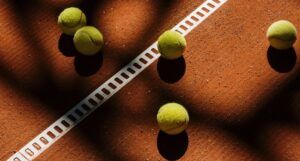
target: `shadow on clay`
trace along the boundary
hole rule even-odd
[[[73,41],[73,36],[70,36],[65,34],[61,34],[61,35],[58,42],[58,48],[63,55],[67,57],[79,56],[80,54],[75,48]]]
[[[81,76],[82,76],[86,77],[91,76],[98,72],[102,66],[103,62],[103,55],[102,51],[100,51],[96,54],[92,56],[85,56],[79,53],[76,49],[73,43],[73,36],[70,36],[65,34],[61,34],[58,44],[58,47],[60,51],[64,56],[69,57],[75,57],[74,60],[74,67],[76,72]]]
[[[290,48],[286,50],[278,50],[270,46],[267,52],[267,55],[268,61],[271,67],[276,71],[280,73],[285,73],[289,72],[293,69],[296,64],[297,57],[294,48]]]
[[[185,59],[182,57],[179,58],[174,60],[168,60],[161,57],[160,57],[157,64],[157,71],[160,78],[162,80],[167,83],[175,83],[179,81],[184,75],[186,71],[186,66]]]
[[[103,54],[100,52],[99,51],[96,55],[90,56],[86,56],[80,55],[75,57],[74,59],[74,63],[75,69],[78,74],[82,76],[90,76],[96,73],[101,67],[103,63]]]
[[[299,84],[299,78],[291,83],[285,84],[287,86],[282,90],[276,92],[279,94],[273,94],[273,98],[266,102],[267,101],[261,103],[263,107],[261,111],[257,113],[257,115],[247,121],[237,125],[226,124],[219,120],[212,122],[211,126],[222,128],[229,133],[231,133],[233,138],[246,143],[254,151],[263,155],[265,154],[264,143],[259,140],[258,134],[262,131],[263,127],[275,121],[280,121],[287,122],[292,124],[293,122],[290,117],[290,109],[288,104],[289,98],[295,90],[295,85]],[[36,80],[35,84],[22,89],[25,93],[29,93],[33,97],[37,98],[52,108],[56,113],[60,106],[56,106],[62,102],[66,101],[66,96],[74,95],[75,91],[70,88],[60,88],[63,86],[58,86],[51,72],[51,66],[46,62],[41,61],[42,57],[37,56],[33,62],[43,62],[36,65],[41,71],[36,75],[44,78]],[[95,133],[95,128],[92,126],[83,128],[84,126],[79,127],[82,131],[82,136],[90,140],[90,143],[96,146],[99,150],[99,152],[104,154],[108,160],[115,160],[122,156],[122,151],[116,151],[112,149],[114,137],[113,139],[108,135],[103,136],[107,129],[103,127],[109,122],[113,122],[115,117],[113,108],[109,108],[110,106],[114,107],[118,107],[117,102],[116,104],[109,102],[104,105],[100,113],[102,114],[101,120],[106,121],[104,123],[100,121],[97,125],[100,129],[100,133],[99,131]],[[22,8],[18,14],[19,17],[23,17],[25,21],[18,21],[18,23],[26,28],[30,19],[30,15],[28,15],[25,8],[30,6],[22,5],[25,3],[14,1],[13,5],[18,6]],[[206,115],[196,111],[197,107],[193,107],[187,100],[181,100],[182,104],[188,105],[194,109],[189,110],[195,121],[199,121],[200,122],[206,119]],[[21,35],[28,39],[28,42],[33,42],[31,47],[38,51],[47,52],[43,49],[41,49],[40,44],[34,35],[24,31]],[[17,88],[24,85],[22,81],[18,81],[5,70],[5,66],[1,70],[5,74],[1,74],[6,80]],[[83,9],[89,12],[87,15],[92,15],[93,9],[96,5],[91,0],[85,2]],[[161,89],[163,92],[169,96],[162,96],[162,101],[171,100],[177,100],[178,98],[175,94],[167,93],[162,85]],[[160,139],[165,137],[159,134],[157,140],[159,140],[158,145],[160,152],[163,156],[167,156],[160,144],[169,139]],[[79,81],[72,86],[76,86],[78,92],[86,86],[82,85]],[[293,65],[287,65],[289,66],[278,70],[285,72],[291,69]],[[145,32],[145,37],[141,36],[144,40],[151,36],[149,32]],[[68,98],[74,102],[80,99],[78,95],[77,98]],[[156,16],[161,17],[161,14],[166,11],[161,11],[162,13],[158,13]],[[86,133],[85,128],[90,130],[90,133]],[[157,23],[153,22],[153,27]],[[282,67],[286,65],[278,65]],[[111,129],[115,127],[107,127]],[[134,158],[126,158],[130,160]],[[39,96],[44,93],[44,96]],[[110,115],[113,117],[106,117]]]
[[[177,135],[169,135],[161,131],[159,131],[157,138],[157,147],[159,151],[159,152],[165,159],[170,160],[177,160],[181,158],[185,153],[188,147],[189,142],[187,133],[184,131],[181,133]]]

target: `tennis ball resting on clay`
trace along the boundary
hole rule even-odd
[[[87,22],[85,14],[78,8],[74,7],[71,7],[66,9],[61,12],[58,18],[58,24],[63,32],[64,33],[68,35],[74,35],[75,32],[80,28],[86,25]]]
[[[157,120],[160,130],[170,135],[175,135],[179,134],[185,130],[188,124],[189,120],[189,116],[187,110],[181,105],[177,103],[167,103],[160,108],[157,115]]]
[[[186,41],[184,37],[179,33],[175,31],[168,30],[161,35],[158,40],[158,46],[159,52],[160,52],[162,57],[166,59],[176,59],[182,56],[184,51],[186,47]]]
[[[103,37],[100,31],[96,28],[92,26],[85,26],[76,31],[76,32],[73,39],[74,45],[77,50],[78,51],[82,54],[87,56],[91,56],[94,55],[100,51],[104,42]]]
[[[267,37],[269,41],[271,46],[275,48],[280,50],[284,50],[292,47],[295,42],[297,38],[297,31],[295,27],[291,22],[285,20],[281,20],[272,24],[269,28],[267,32]]]

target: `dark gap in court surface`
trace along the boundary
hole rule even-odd
[[[87,56],[81,55],[75,57],[74,60],[74,66],[77,73],[82,76],[86,76],[87,77],[92,75],[96,73],[102,67],[103,61],[103,54],[101,51],[96,54],[96,55],[91,56]]]
[[[271,67],[276,71],[280,73],[285,73],[289,72],[293,69],[296,64],[297,57],[294,48],[290,48],[285,50],[278,50],[270,46],[267,52],[267,55],[268,61]]]
[[[188,136],[185,130],[184,132],[183,132],[177,135],[169,135],[161,131],[159,131],[157,139],[157,147],[159,151],[159,152],[165,159],[170,160],[177,160],[181,158],[185,153],[188,147],[189,142],[188,140]]]
[[[161,57],[162,58],[159,58],[157,65],[157,71],[161,80],[162,80],[167,83],[175,83],[179,81],[184,75],[186,71],[186,66],[185,59],[182,57],[179,58],[174,60],[168,60]]]

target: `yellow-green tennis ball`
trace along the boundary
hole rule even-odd
[[[80,28],[86,25],[87,22],[85,14],[78,8],[74,7],[69,7],[71,8],[64,9],[60,14],[58,18],[58,24],[63,32],[64,33],[68,35],[74,35],[75,32]]]
[[[78,51],[82,54],[87,56],[91,56],[94,55],[100,51],[102,47],[104,40],[103,41],[103,36],[100,31],[96,28],[92,26],[85,26],[76,31],[76,32],[73,39],[74,45],[77,50]]]
[[[176,135],[184,131],[186,128],[188,124],[189,120],[189,116],[187,110],[181,105],[177,103],[167,103],[160,108],[157,115],[157,120],[160,130],[170,135]]]
[[[186,41],[184,37],[179,33],[175,31],[172,31],[168,30],[161,35],[158,40],[158,45],[157,45],[162,57],[168,59],[176,59],[182,56],[184,51],[186,47]]]
[[[280,50],[284,50],[292,47],[295,42],[297,38],[297,31],[295,27],[291,22],[285,20],[281,20],[272,24],[269,28],[267,32],[267,37],[269,41],[271,46],[275,48]]]

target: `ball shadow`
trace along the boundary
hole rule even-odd
[[[86,56],[80,55],[75,57],[74,62],[75,69],[78,74],[82,76],[90,76],[96,73],[101,67],[103,63],[103,54],[100,52],[93,56]]]
[[[286,50],[278,50],[270,46],[268,50],[267,55],[268,61],[271,67],[276,71],[280,73],[285,73],[289,72],[293,69],[296,64],[297,57],[294,48],[290,48]]]
[[[59,51],[65,56],[70,57],[81,55],[80,54],[76,49],[73,43],[73,36],[70,36],[65,34],[61,34],[60,39],[59,37],[58,47]]]
[[[184,75],[186,70],[186,66],[185,59],[182,57],[179,58],[174,60],[168,60],[161,57],[160,57],[157,64],[157,69],[160,79],[167,83],[175,83],[179,81]]]
[[[161,131],[160,131],[157,138],[157,147],[159,151],[159,152],[165,159],[170,160],[177,160],[181,158],[185,153],[188,147],[188,136],[185,130],[184,132],[183,132],[177,135],[169,135]]]

